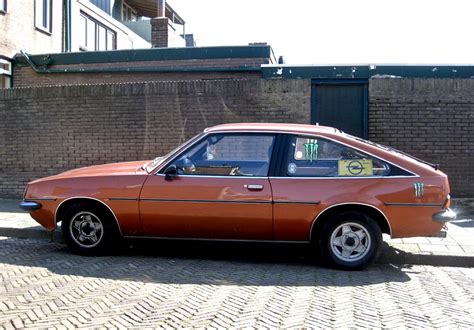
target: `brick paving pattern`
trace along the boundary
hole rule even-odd
[[[5,328],[38,327],[72,328],[77,327],[329,327],[363,326],[368,327],[474,327],[474,272],[472,268],[376,265],[363,272],[345,272],[323,268],[301,259],[295,258],[285,261],[254,257],[251,249],[238,259],[230,258],[201,257],[184,252],[149,254],[149,250],[161,250],[163,246],[154,244],[145,251],[139,251],[123,256],[83,257],[70,254],[64,245],[40,240],[27,240],[4,238],[0,241],[0,325]]]

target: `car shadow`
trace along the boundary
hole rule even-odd
[[[387,264],[376,264],[362,271],[343,271],[331,269],[322,266],[321,261],[313,257],[313,252],[308,246],[284,244],[273,244],[197,242],[151,241],[131,242],[130,247],[117,249],[115,255],[96,257],[72,255],[64,244],[39,240],[0,239],[0,263],[14,266],[46,268],[50,273],[67,276],[78,276],[151,283],[174,284],[182,285],[187,284],[254,286],[360,286],[391,282],[408,282],[410,278],[406,272],[410,268]]]
[[[465,218],[457,220],[452,221],[450,224],[460,227],[465,228],[474,228],[474,216],[470,217],[472,218]]]
[[[474,257],[467,255],[452,255],[448,254],[444,255],[440,254],[418,253],[411,253],[395,248],[384,242],[382,244],[382,252],[376,263],[380,263],[381,261],[386,264],[409,265],[426,265],[433,266],[456,267],[465,267],[469,268],[474,267]]]

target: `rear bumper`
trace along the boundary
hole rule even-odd
[[[27,211],[34,211],[39,209],[43,206],[40,203],[32,201],[24,201],[19,204],[19,206],[20,208]]]
[[[432,218],[433,220],[434,221],[444,223],[452,221],[456,219],[456,213],[450,209],[449,208],[445,210],[444,210],[441,212],[435,213]]]

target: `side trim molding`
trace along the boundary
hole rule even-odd
[[[313,202],[297,201],[275,201],[272,203],[277,204],[292,204],[309,205],[318,205],[322,202],[318,201]]]
[[[270,204],[273,202],[271,201],[265,201],[261,200],[261,201],[246,200],[242,201],[237,201],[215,200],[207,200],[175,199],[171,199],[149,198],[141,198],[138,200],[146,202],[181,202],[202,203],[222,203],[243,204]]]
[[[385,206],[397,206],[416,207],[438,207],[442,208],[442,204],[430,203],[384,203]]]
[[[220,203],[243,204],[286,204],[319,205],[320,201],[313,202],[297,201],[257,201],[247,200],[243,201],[223,200],[206,200],[176,199],[172,199],[150,198],[140,198],[139,201],[148,202],[180,202],[203,203]],[[128,199],[111,199],[109,200],[130,200]],[[135,200],[137,199],[132,199]]]
[[[54,201],[57,199],[52,197],[51,197],[49,198],[30,198],[27,200],[32,201]]]

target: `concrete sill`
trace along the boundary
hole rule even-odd
[[[35,27],[36,30],[40,32],[49,36],[53,35],[52,34],[52,32],[47,30],[40,27]]]

